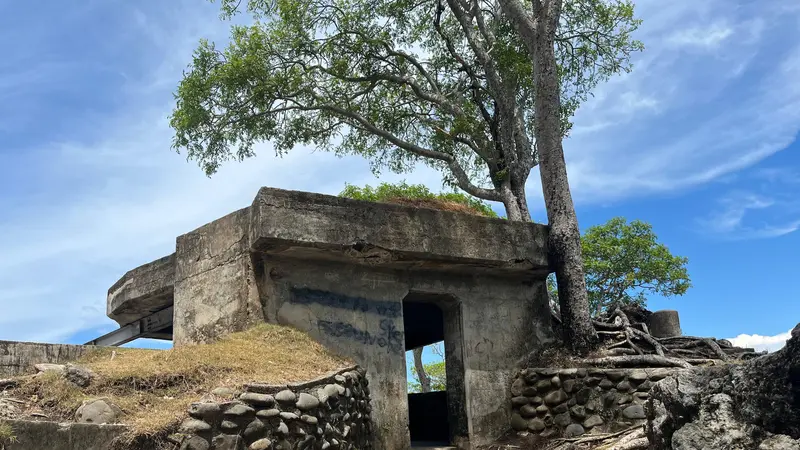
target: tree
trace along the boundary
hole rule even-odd
[[[588,51],[604,51],[601,46],[593,47],[575,46],[572,40],[607,43],[612,48],[630,50],[641,49],[641,44],[631,40],[626,32],[616,33],[621,28],[634,28],[639,23],[633,19],[633,4],[629,2],[608,2],[604,0],[552,0],[532,0],[530,9],[519,0],[498,0],[503,12],[519,35],[533,66],[533,77],[535,102],[534,131],[538,148],[541,181],[550,229],[548,244],[559,287],[559,310],[568,343],[575,352],[587,352],[596,342],[597,336],[590,320],[581,251],[579,227],[569,186],[562,143],[563,127],[564,94],[567,94],[567,110],[571,101],[579,100],[587,93],[586,86],[592,86],[592,77],[605,77],[621,69],[620,61],[608,60],[593,71],[589,71],[589,81],[585,78],[586,68],[579,64],[575,67],[564,63],[559,51],[586,56]],[[628,63],[625,57],[621,62]]]
[[[644,306],[648,295],[656,294],[667,297],[683,294],[692,286],[687,268],[688,258],[673,255],[665,245],[660,243],[650,224],[639,220],[634,220],[629,223],[623,217],[616,217],[603,224],[588,228],[582,238],[582,253],[586,270],[586,279],[590,309],[596,317],[616,306],[635,304]],[[558,296],[552,278],[548,278],[548,289],[551,297]]]
[[[572,336],[580,348],[593,336],[593,329],[581,325],[582,314],[588,317],[574,210],[569,194],[560,141],[569,131],[572,114],[597,84],[617,72],[630,70],[630,54],[642,47],[629,36],[638,25],[630,0],[575,0],[547,26],[548,40],[540,40],[540,45],[551,45],[549,69],[527,56],[528,36],[494,2],[483,0],[439,0],[427,2],[397,0],[247,0],[246,7],[256,20],[252,26],[233,26],[231,43],[224,51],[204,40],[194,53],[193,62],[176,92],[177,104],[169,122],[176,131],[173,148],[186,151],[211,176],[225,160],[252,157],[256,141],[272,141],[279,156],[301,143],[342,154],[357,154],[368,158],[377,174],[383,167],[401,173],[422,162],[442,171],[446,183],[480,199],[503,202],[509,220],[531,220],[524,189],[531,169],[540,163],[556,271],[564,293],[561,298],[565,324],[575,326]],[[238,12],[240,0],[222,0],[223,17],[230,18]]]
[[[408,388],[409,392],[417,393],[421,393],[446,390],[446,375],[444,355],[441,346],[441,342],[431,346],[433,353],[438,356],[438,359],[429,363],[422,363],[422,354],[424,347],[413,350],[414,364],[411,369],[413,379],[409,383]]]

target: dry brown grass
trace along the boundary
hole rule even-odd
[[[2,449],[4,444],[12,442],[14,440],[14,436],[13,431],[10,425],[4,421],[0,420],[0,449]]]
[[[388,203],[401,204],[401,205],[440,210],[470,214],[472,215],[487,216],[480,211],[465,204],[452,201],[434,198],[416,199],[411,198],[393,197],[384,201]]]
[[[239,389],[247,382],[282,384],[311,379],[352,364],[351,362],[332,354],[304,333],[284,327],[264,324],[245,332],[232,334],[215,343],[188,346],[167,350],[130,349],[126,348],[104,349],[89,354],[75,363],[93,371],[97,377],[87,389],[81,389],[66,381],[60,375],[48,373],[25,380],[18,390],[53,418],[71,419],[80,403],[89,398],[107,397],[125,412],[124,422],[130,426],[134,436],[155,435],[174,426],[185,417],[185,411],[190,404],[217,387]]]

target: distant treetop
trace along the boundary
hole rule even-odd
[[[410,185],[403,181],[395,184],[383,182],[375,188],[368,185],[362,187],[346,184],[345,189],[338,195],[342,197],[368,201],[409,205],[419,207],[465,213],[495,218],[499,217],[488,204],[474,197],[458,192],[451,192],[433,193],[426,186],[419,184]]]

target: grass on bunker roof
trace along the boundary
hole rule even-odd
[[[351,365],[350,361],[333,354],[302,332],[282,326],[263,324],[246,331],[229,335],[214,343],[183,346],[167,350],[158,350],[123,348],[103,348],[89,354],[74,363],[94,371],[96,377],[88,388],[82,389],[68,382],[56,373],[45,373],[36,377],[28,377],[18,389],[30,398],[52,418],[71,419],[83,400],[102,397],[108,398],[125,412],[122,421],[131,427],[131,437],[154,435],[174,427],[184,418],[188,406],[217,387],[240,389],[245,383],[254,382],[281,384],[312,379]]]

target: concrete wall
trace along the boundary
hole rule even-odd
[[[112,450],[113,441],[127,429],[123,425],[106,425],[67,423],[60,423],[40,421],[8,420],[7,422],[12,428],[15,438],[12,442],[0,443],[0,447],[9,450]]]
[[[16,376],[35,373],[34,364],[44,363],[62,364],[76,359],[96,348],[91,346],[37,343],[8,341],[0,341],[0,377]]]
[[[175,273],[175,254],[172,254],[136,268],[128,272],[109,289],[107,300],[107,316],[121,325],[126,325],[172,305]]]
[[[173,343],[177,346],[189,343],[207,342],[227,333],[244,330],[254,323],[262,322],[261,310],[253,277],[254,273],[248,249],[249,208],[244,208],[177,238],[176,254],[173,331]]]
[[[411,291],[446,295],[456,299],[460,315],[451,316],[457,322],[445,327],[445,334],[460,333],[455,350],[447,349],[449,357],[456,350],[463,359],[463,374],[447,373],[453,384],[461,377],[464,385],[448,387],[462,390],[467,419],[465,431],[474,438],[467,444],[467,436],[460,436],[464,448],[487,443],[507,430],[510,419],[510,383],[516,363],[536,347],[552,339],[547,323],[549,319],[543,281],[513,281],[486,276],[458,276],[439,273],[395,270],[327,262],[313,262],[265,256],[260,263],[259,290],[266,320],[299,328],[339,353],[352,358],[366,369],[372,387],[373,418],[375,422],[376,448],[384,450],[405,450],[409,447],[406,385],[406,371],[402,301]]]

